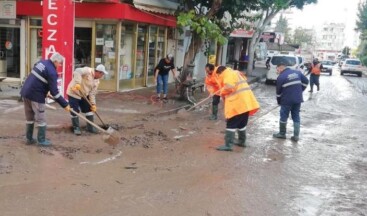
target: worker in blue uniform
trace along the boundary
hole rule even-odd
[[[292,117],[294,129],[294,133],[291,139],[296,142],[299,140],[300,126],[300,112],[301,104],[303,101],[303,92],[306,88],[309,82],[306,76],[301,73],[300,71],[287,68],[287,61],[283,61],[278,64],[276,69],[279,74],[276,83],[276,90],[277,102],[280,107],[280,113],[279,132],[272,135],[276,138],[286,139],[286,127],[288,118],[290,112]]]
[[[66,111],[70,112],[70,108],[69,104],[62,96],[57,87],[57,80],[58,76],[56,68],[62,64],[64,57],[55,51],[49,59],[39,61],[34,66],[31,72],[25,81],[20,93],[23,98],[24,104],[24,108],[26,119],[26,144],[34,144],[38,142],[39,145],[46,146],[52,145],[51,143],[46,137],[46,129],[45,106],[45,99],[49,92],[56,102],[60,104]],[[38,132],[36,141],[33,137],[34,123],[37,122]]]

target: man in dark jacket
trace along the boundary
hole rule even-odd
[[[51,145],[50,141],[46,139],[46,129],[45,106],[45,99],[49,91],[53,97],[66,111],[70,112],[70,107],[68,103],[61,95],[57,87],[57,80],[58,76],[56,68],[61,65],[64,57],[60,54],[56,52],[49,59],[40,61],[35,64],[31,72],[25,82],[20,93],[23,98],[24,102],[24,107],[26,119],[26,144],[34,144],[38,141],[38,145],[47,146]],[[36,122],[38,128],[37,141],[33,137],[34,122]]]
[[[280,105],[280,115],[279,132],[274,134],[272,137],[286,139],[286,126],[289,115],[291,113],[294,129],[294,135],[290,138],[294,141],[299,141],[300,125],[300,108],[303,101],[303,97],[302,93],[306,88],[308,84],[308,80],[300,71],[291,69],[286,67],[287,63],[286,62],[282,62],[277,65],[277,70],[279,74],[276,84],[277,103]]]

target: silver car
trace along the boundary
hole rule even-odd
[[[341,75],[348,74],[355,74],[359,76],[360,78],[362,75],[362,70],[363,68],[360,60],[358,59],[346,59],[343,63],[341,67]]]

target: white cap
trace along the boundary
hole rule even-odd
[[[106,70],[104,65],[100,64],[98,65],[97,66],[95,69],[97,71],[103,72],[106,76],[108,73]]]
[[[167,58],[170,60],[172,60],[174,56],[173,57],[173,53],[172,55],[171,53],[167,55]]]

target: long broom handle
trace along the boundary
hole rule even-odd
[[[79,113],[73,110],[73,109],[69,109],[71,110],[69,111],[73,113],[87,122],[92,125],[99,130],[104,133],[109,134],[111,133],[109,133],[105,130],[93,122],[92,122],[85,117]]]
[[[202,100],[195,105],[189,108],[187,111],[190,111],[194,108],[200,105],[208,100],[216,94],[221,91],[222,88],[220,89],[215,92],[211,94],[206,98]]]

